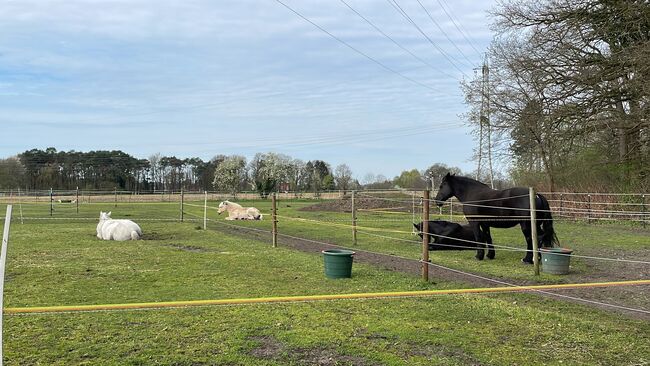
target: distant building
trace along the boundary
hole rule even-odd
[[[283,183],[279,183],[278,187],[278,191],[283,192],[288,192],[290,189],[290,183],[284,182]]]

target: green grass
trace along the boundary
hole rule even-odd
[[[398,255],[419,260],[421,253],[421,246],[419,237],[411,233],[413,218],[411,214],[393,214],[378,212],[359,211],[357,223],[361,232],[365,228],[372,228],[366,232],[396,238],[388,239],[362,233],[358,233],[358,240],[355,246],[352,241],[351,224],[351,213],[345,213],[300,211],[300,208],[315,203],[312,201],[278,202],[279,223],[277,228],[280,233],[333,243],[353,248]],[[526,247],[525,240],[519,227],[507,229],[492,229],[493,240],[495,244],[514,248],[520,251],[496,247],[497,256],[495,260],[476,261],[474,257],[476,251],[434,251],[429,253],[430,258],[434,263],[454,268],[495,277],[541,283],[552,283],[565,282],[568,277],[543,273],[539,276],[533,276],[532,266],[521,263]],[[587,256],[608,257],[615,251],[630,251],[647,249],[650,245],[650,230],[614,225],[577,223],[569,221],[560,221],[553,224],[563,246],[574,249],[574,254]],[[267,220],[260,222],[241,221],[227,222],[230,224],[271,230],[270,201],[242,202],[243,205],[254,205],[267,214]],[[589,269],[581,258],[575,257],[571,260],[571,272],[576,275],[589,274]],[[188,212],[202,217],[203,213],[202,208],[192,207],[185,207]],[[439,218],[447,221],[449,216],[438,216],[433,214],[437,209],[432,209],[431,219]],[[209,214],[210,219],[222,220],[213,209]],[[298,221],[294,218],[299,218],[319,221],[319,223]],[[379,228],[383,231],[371,231]],[[416,215],[416,222],[421,219]],[[414,242],[405,242],[401,240],[409,240]],[[456,221],[462,217],[454,217]]]
[[[254,365],[316,364],[320,360],[338,360],[338,364],[379,365],[456,365],[479,364],[502,365],[637,365],[650,363],[650,323],[583,306],[530,295],[510,294],[436,296],[427,298],[363,300],[130,311],[25,315],[4,315],[4,358],[7,365],[199,365],[203,364]],[[89,205],[81,206],[80,217],[95,218],[100,210],[113,210],[113,216],[140,219],[146,239],[136,242],[99,241],[95,236],[95,220],[29,220],[22,226],[14,215],[9,248],[4,301],[6,307],[92,304],[360,292],[456,288],[459,284],[442,282],[427,284],[415,277],[355,263],[351,280],[325,280],[321,255],[291,251],[286,248],[271,248],[269,243],[233,237],[214,230],[197,230],[197,223],[151,222],[146,218],[179,217],[177,204]],[[519,252],[510,259],[506,252],[497,251],[502,268],[487,261],[476,262],[471,252],[436,253],[435,261],[447,261],[461,267],[470,264],[483,273],[496,272],[505,276],[533,278],[529,266],[518,265]],[[350,243],[349,231],[282,221],[279,229],[295,235],[334,242]],[[360,238],[359,247],[418,258],[418,245]],[[281,215],[331,219],[345,218],[345,214],[296,212],[296,208],[309,202],[280,203]],[[621,232],[625,240],[609,244],[623,248],[643,248],[633,242],[647,235]],[[376,227],[390,227],[405,231],[410,222],[375,222]],[[40,216],[43,206],[24,206],[24,215]],[[270,228],[270,220],[259,222],[238,222],[234,224]],[[595,229],[568,226],[560,229],[588,234]],[[579,245],[591,248],[589,239],[580,237]],[[71,216],[58,210],[54,215]],[[264,211],[269,207],[256,202]]]

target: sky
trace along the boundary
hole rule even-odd
[[[471,155],[476,144],[462,115],[467,109],[459,85],[475,73],[492,38],[488,13],[494,1],[452,0],[285,0],[185,1],[145,0],[83,1],[4,0],[0,1],[0,157],[9,157],[30,149],[52,147],[64,151],[120,150],[142,159],[157,153],[169,156],[210,158],[218,154],[252,156],[258,152],[274,152],[305,160],[321,159],[335,167],[345,162],[359,179],[369,173],[392,177],[407,169],[424,169],[436,162],[470,171],[476,167]]]

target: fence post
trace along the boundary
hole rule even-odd
[[[272,193],[272,247],[277,247],[277,211],[276,192]]]
[[[357,243],[357,226],[356,207],[355,203],[356,191],[352,189],[351,196],[352,200],[351,200],[352,222],[352,234],[353,244],[356,245]]]
[[[588,205],[587,222],[588,224],[591,223],[591,194],[588,194]]]
[[[560,193],[560,199],[559,214],[559,218],[562,218],[563,216],[563,193]]]
[[[643,228],[646,228],[646,220],[647,222],[646,213],[646,205],[645,194],[642,194],[642,214],[643,212],[642,219],[642,224]]]
[[[416,223],[415,218],[415,191],[412,191],[412,223]],[[412,226],[412,234],[417,234],[416,229],[415,231],[415,226]]]
[[[7,205],[4,227],[3,232],[2,242],[0,252],[0,314],[4,313],[3,312],[3,296],[4,288],[5,272],[5,268],[7,253],[7,249],[9,238],[9,231],[11,219],[12,211],[12,205]],[[2,316],[0,316],[0,366],[3,364],[3,340],[2,335],[3,327]]]
[[[453,222],[453,199],[450,199],[449,204],[450,202],[450,208],[449,221]]]
[[[428,274],[429,270],[429,252],[428,248],[429,240],[428,230],[429,212],[429,190],[423,190],[423,210],[422,231],[423,235],[422,244],[422,263],[421,271],[423,280],[428,282],[429,278]]]
[[[115,187],[114,190],[114,207],[117,207],[117,187]]]
[[[50,188],[49,197],[50,195],[50,216],[53,216],[53,190],[54,189]]]
[[[203,226],[203,230],[206,230],[207,228],[207,203],[208,195],[207,191],[204,191],[204,211]]]
[[[19,198],[19,207],[20,217],[21,225],[24,224],[23,214],[22,207],[22,196],[20,188],[19,189],[19,194],[18,192]],[[1,362],[1,358],[0,356],[0,360]],[[1,315],[1,311],[0,313]]]
[[[184,190],[181,186],[180,199],[180,221],[183,222],[184,220],[184,211],[183,213],[184,207]]]
[[[538,247],[537,227],[536,212],[536,196],[534,188],[530,186],[529,190],[530,210],[531,232],[531,237],[533,249],[533,256],[534,272],[536,276],[540,274],[539,268]]]

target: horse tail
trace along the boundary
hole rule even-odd
[[[132,232],[131,230],[131,240],[138,240],[140,239],[140,235],[137,231],[133,230]]]
[[[559,240],[554,229],[553,224],[552,216],[550,206],[546,198],[542,195],[538,194],[540,205],[536,208],[541,211],[539,211],[537,216],[541,221],[541,235],[539,240],[543,247],[552,247],[560,245]]]
[[[263,214],[260,213],[258,217],[255,219],[262,220],[263,220]]]

